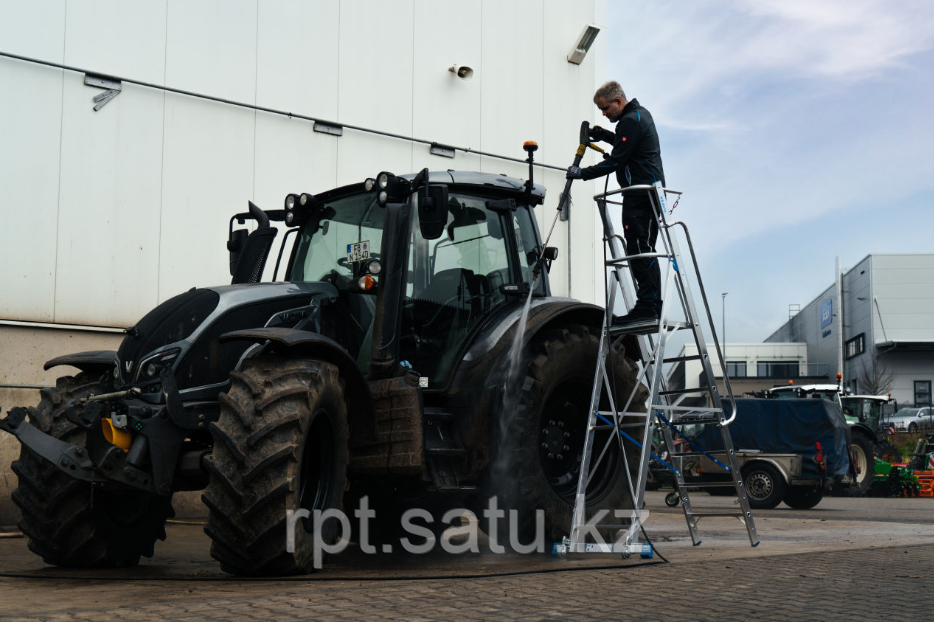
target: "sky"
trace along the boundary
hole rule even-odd
[[[934,253],[934,2],[923,0],[876,1],[872,0],[630,0],[608,3],[606,80],[619,80],[629,98],[635,98],[652,113],[659,132],[667,186],[685,193],[673,216],[689,226],[718,332],[722,325],[722,292],[728,292],[725,302],[727,342],[760,343],[789,319],[789,304],[806,305],[833,283],[836,256],[845,270],[872,253]]]

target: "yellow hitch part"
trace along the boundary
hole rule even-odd
[[[101,419],[103,434],[106,441],[120,448],[125,452],[129,451],[132,441],[132,435],[127,431],[116,428],[110,418]]]

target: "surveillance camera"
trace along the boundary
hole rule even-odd
[[[465,80],[469,80],[473,77],[474,71],[471,67],[454,64],[448,70],[453,73],[459,78]]]

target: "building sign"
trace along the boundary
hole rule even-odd
[[[821,329],[826,328],[831,325],[832,319],[832,299],[825,302],[821,305],[820,315],[821,313]]]

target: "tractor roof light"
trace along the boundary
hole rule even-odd
[[[372,178],[367,178],[364,183],[364,187],[367,192],[370,192],[374,190],[377,184],[376,179]]]
[[[287,225],[291,226],[293,223],[295,219],[295,215],[294,211],[287,211],[285,218],[285,221]]]
[[[285,199],[284,206],[287,211],[293,210],[295,207],[297,202],[297,198],[295,194],[288,194]]]
[[[299,204],[304,207],[309,206],[314,200],[314,196],[309,193],[302,193],[299,198]]]
[[[387,172],[381,172],[377,178],[377,184],[380,189],[383,190],[387,189],[389,185],[390,177],[392,177],[392,174]]]

